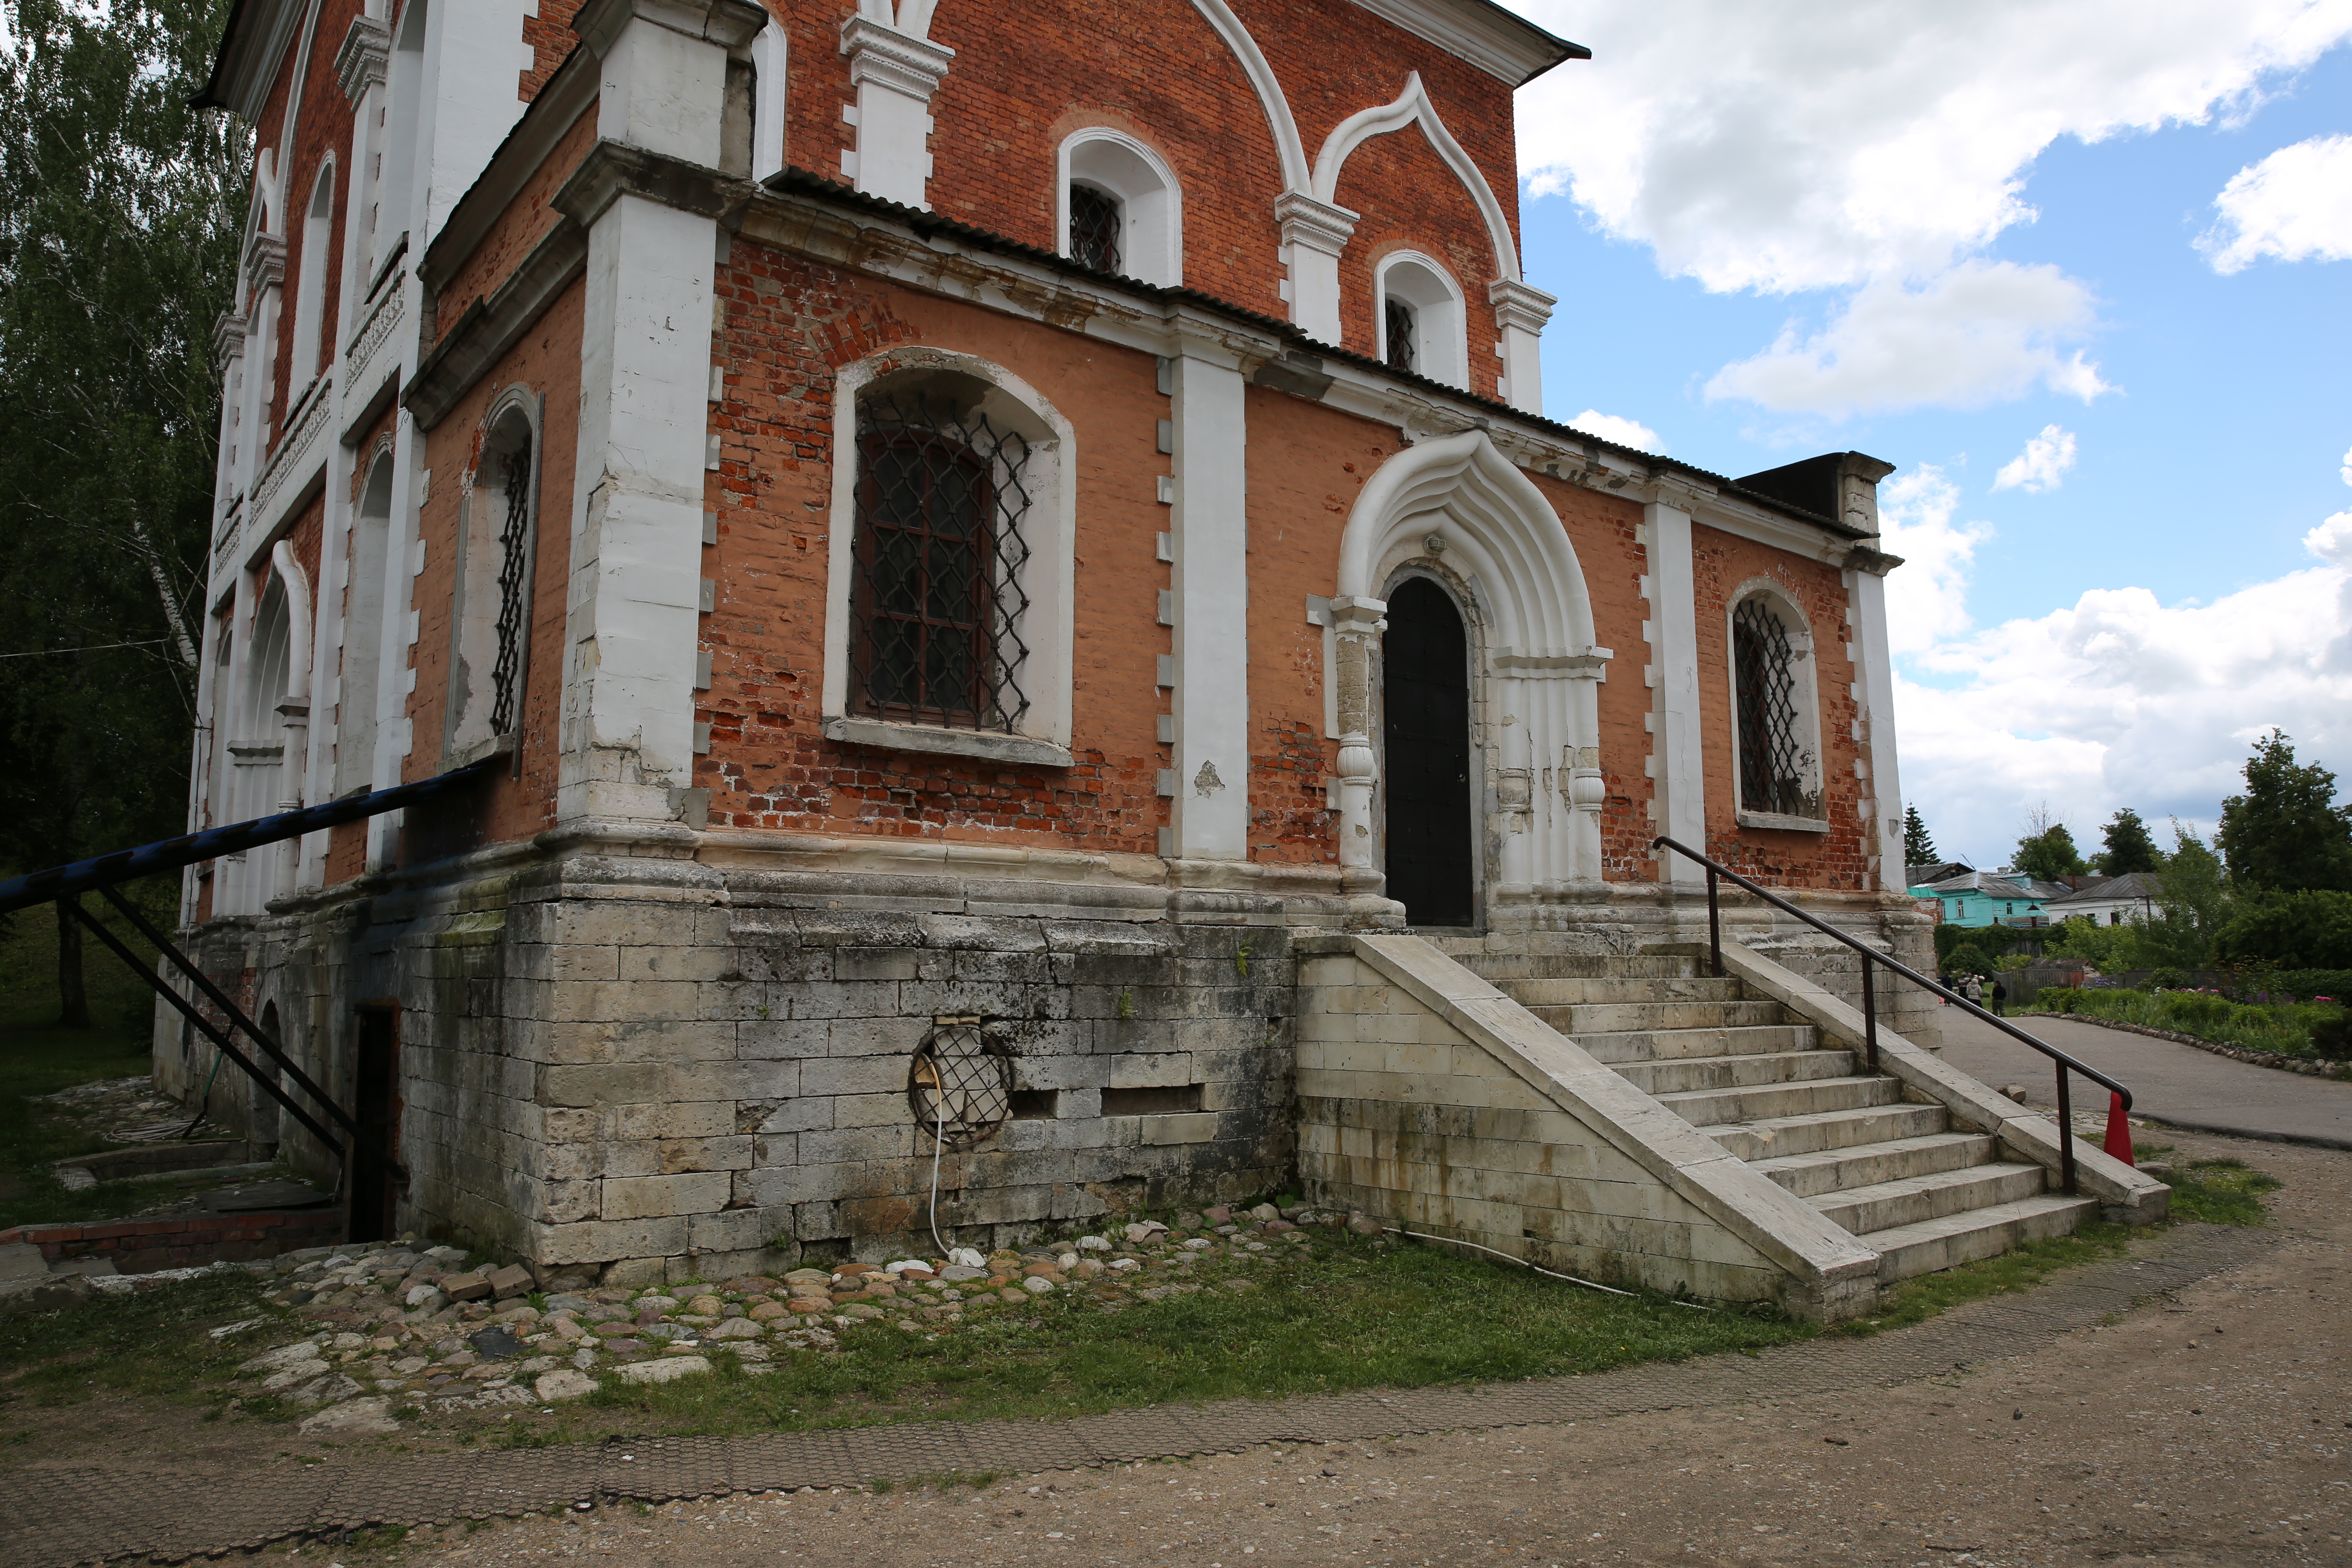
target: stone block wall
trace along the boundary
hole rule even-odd
[[[1573,1098],[1543,1092],[1490,1048],[1339,941],[1340,950],[1301,954],[1298,1027],[1299,1168],[1304,1194],[1314,1205],[1359,1209],[1409,1229],[1465,1241],[1580,1278],[1737,1300],[1784,1300],[1790,1273],[1576,1114]]]

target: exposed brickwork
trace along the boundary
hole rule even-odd
[[[318,372],[333,364],[340,346],[338,315],[345,212],[350,203],[354,173],[348,165],[354,122],[335,67],[335,57],[363,0],[323,0],[311,32],[291,149],[279,175],[285,215],[280,229],[286,240],[285,273],[273,370],[273,395],[268,403],[273,452],[290,405]],[[321,306],[318,363],[293,364],[296,303],[301,293],[302,237],[318,175],[330,158],[336,163]],[[257,145],[287,145],[267,112]],[[291,68],[281,74],[290,82]]]
[[[1771,885],[1861,890],[1869,888],[1868,855],[1858,809],[1863,789],[1855,775],[1854,724],[1861,712],[1852,692],[1860,669],[1847,656],[1846,594],[1839,569],[1695,523],[1692,546],[1709,855]],[[1826,833],[1768,831],[1739,827],[1733,749],[1733,690],[1727,617],[1729,595],[1744,582],[1768,576],[1784,586],[1806,613],[1813,646],[1811,666],[1816,679]]]
[[[597,106],[593,102],[558,142],[472,252],[439,291],[434,329],[436,339],[446,334],[475,302],[497,289],[562,217],[550,204],[552,196],[596,143]]]
[[[583,0],[539,0],[535,15],[526,15],[521,21],[521,39],[534,50],[533,67],[520,73],[519,95],[523,101],[531,101],[579,42],[570,24]]]
[[[718,587],[717,611],[704,621],[715,681],[697,716],[712,725],[712,752],[698,762],[697,783],[711,787],[713,824],[1014,841],[1150,854],[1165,815],[1158,795],[1153,654],[1167,651],[1166,632],[1138,637],[1167,573],[1154,559],[1153,532],[1167,526],[1148,476],[1165,463],[1155,451],[1156,422],[1167,414],[1150,358],[807,262],[740,237],[718,278],[727,398],[712,416],[722,438],[721,467],[709,483],[720,542],[704,553]],[[1054,773],[842,745],[820,734],[835,367],[898,343],[918,343],[963,352],[1007,367],[1050,395],[1076,429],[1075,470],[1079,523],[1073,723],[1076,769]]]

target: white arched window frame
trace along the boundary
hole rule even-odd
[[[445,718],[444,766],[460,766],[512,748],[522,727],[539,532],[542,399],[520,384],[501,393],[483,422],[478,463],[467,478],[457,545],[449,694]]]
[[[386,584],[390,575],[388,554],[394,458],[389,437],[377,446],[352,527],[335,723],[333,795],[337,799],[372,786]]]
[[[1829,830],[1824,788],[1819,701],[1820,676],[1810,620],[1788,587],[1773,578],[1757,577],[1743,583],[1728,596],[1725,616],[1724,658],[1732,742],[1733,795],[1738,825],[1749,828],[1821,832]],[[1795,780],[1801,808],[1795,812],[1749,810],[1742,759],[1747,754],[1738,651],[1738,626],[1741,606],[1758,602],[1779,617],[1786,636],[1793,709],[1790,732],[1797,749]]]
[[[832,482],[823,731],[834,740],[903,751],[973,756],[1054,766],[1069,766],[1074,658],[1076,447],[1071,424],[1035,388],[994,363],[944,350],[903,348],[843,367],[835,382],[834,429],[852,435],[836,448]],[[901,380],[911,386],[943,373],[982,384],[985,390],[973,410],[997,430],[1017,433],[1027,446],[1020,488],[1026,500],[1021,525],[1025,554],[1018,584],[1024,605],[1016,631],[1024,650],[1020,685],[1027,707],[1012,731],[903,722],[851,711],[852,626],[858,590],[856,535],[862,401],[887,395]]]
[[[1410,309],[1414,322],[1414,372],[1431,379],[1467,390],[1466,304],[1460,286],[1443,264],[1424,254],[1409,250],[1393,252],[1381,258],[1374,269],[1374,322],[1378,357],[1385,363],[1390,359],[1389,302],[1393,299]]]
[[[1062,142],[1057,157],[1055,234],[1059,254],[1071,255],[1071,185],[1085,184],[1111,195],[1119,205],[1121,223],[1119,273],[1164,288],[1181,286],[1183,258],[1181,191],[1172,169],[1157,151],[1131,135],[1108,127],[1089,127],[1074,132]]]
[[[751,179],[764,180],[786,167],[788,39],[784,29],[772,20],[755,36],[750,47],[754,74],[754,100]]]
[[[321,166],[304,216],[296,280],[296,300],[289,374],[289,403],[315,380],[320,369],[323,321],[328,289],[327,262],[331,243],[335,172],[331,157]]]

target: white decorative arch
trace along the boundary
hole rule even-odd
[[[1825,779],[1820,714],[1821,673],[1811,617],[1797,594],[1780,579],[1760,574],[1743,581],[1725,598],[1723,612],[1723,676],[1732,733],[1733,803],[1741,827],[1826,832],[1830,826],[1823,797]],[[1751,809],[1747,802],[1742,758],[1741,711],[1735,625],[1742,605],[1760,598],[1780,616],[1790,648],[1794,712],[1791,738],[1799,747],[1797,785],[1811,807],[1791,813]]]
[[[1180,287],[1183,280],[1182,192],[1172,167],[1154,147],[1116,128],[1097,125],[1081,128],[1066,138],[1057,152],[1055,237],[1060,253],[1069,255],[1071,184],[1080,181],[1110,194],[1119,202],[1123,222],[1120,271],[1127,276],[1165,287]]]
[[[1413,316],[1413,370],[1429,379],[1468,390],[1467,307],[1464,292],[1448,268],[1435,258],[1410,249],[1393,251],[1381,258],[1373,269],[1374,357],[1389,363],[1391,349],[1386,307],[1391,297],[1409,307]]]
[[[1336,189],[1347,160],[1366,140],[1418,123],[1436,152],[1470,194],[1488,229],[1499,278],[1514,283],[1521,280],[1517,247],[1502,207],[1476,165],[1442,121],[1417,72],[1411,72],[1402,94],[1392,103],[1358,112],[1337,126],[1325,142],[1315,164],[1311,194],[1321,202],[1336,205]]]
[[[1310,176],[1302,140],[1280,82],[1247,29],[1223,0],[1192,0],[1196,7],[1233,51],[1259,98],[1278,153],[1286,192],[1307,192]],[[925,0],[909,0],[912,5]]]
[[[1379,765],[1372,741],[1374,659],[1386,603],[1376,596],[1406,563],[1436,556],[1471,590],[1487,631],[1485,668],[1475,671],[1494,728],[1484,742],[1492,778],[1486,793],[1500,848],[1489,886],[1493,900],[1527,901],[1568,884],[1601,879],[1599,814],[1604,796],[1598,753],[1597,687],[1612,651],[1594,646],[1590,594],[1566,530],[1538,488],[1478,430],[1412,447],[1385,462],[1361,491],[1343,531],[1332,616],[1335,631],[1332,680],[1339,707],[1342,865],[1369,871],[1378,864],[1371,808]]]

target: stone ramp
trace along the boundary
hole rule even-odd
[[[1528,1382],[1133,1410],[1060,1422],[927,1423],[743,1437],[614,1438],[595,1445],[463,1453],[386,1464],[320,1465],[296,1471],[27,1467],[6,1474],[16,1522],[0,1546],[5,1568],[52,1568],[142,1558],[170,1563],[352,1530],[520,1515],[590,1502],[645,1501],[989,1473],[1016,1474],[1225,1451],[1265,1442],[1368,1441],[1432,1431],[1555,1423],[1656,1410],[1804,1397],[1925,1379],[2032,1351],[2147,1299],[2249,1261],[2274,1243],[2273,1231],[2196,1225],[2151,1239],[2136,1256],[2087,1266],[2033,1290],[1971,1303],[1913,1329],[1858,1341],[1829,1337],[1765,1351]]]

